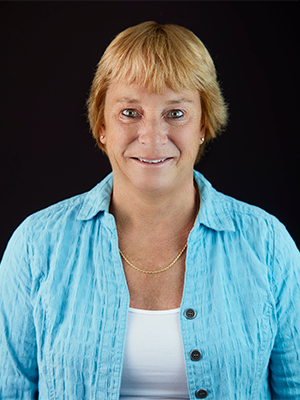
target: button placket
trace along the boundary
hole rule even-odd
[[[199,350],[195,349],[191,351],[189,355],[191,360],[196,362],[202,359],[202,354]],[[187,308],[184,312],[184,317],[189,320],[193,319],[195,318],[197,314],[195,310],[192,308]],[[195,397],[201,399],[203,399],[207,397],[208,393],[205,389],[198,389],[195,393]]]

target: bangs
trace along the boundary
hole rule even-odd
[[[141,37],[139,36],[131,37],[130,32],[127,32],[128,36],[114,44],[111,49],[111,55],[118,53],[119,57],[110,57],[108,53],[107,61],[110,61],[110,82],[115,82],[124,81],[129,84],[134,83],[143,87],[147,87],[150,92],[154,92],[161,95],[164,92],[166,85],[176,92],[178,92],[183,89],[202,90],[201,80],[199,76],[199,64],[203,69],[203,58],[198,54],[199,62],[195,64],[195,52],[191,51],[191,46],[185,46],[182,30],[180,40],[174,31],[170,31],[166,32],[163,27],[159,26],[153,28]],[[190,31],[187,30],[186,35],[189,36]]]
[[[116,67],[113,70],[111,76],[111,82],[117,82],[122,81],[130,84],[134,83],[143,87],[147,87],[150,93],[154,92],[158,94],[163,94],[166,86],[170,87],[173,91],[178,92],[182,89],[195,89],[198,82],[194,79],[191,78],[195,75],[188,72],[187,68],[182,65],[176,58],[172,58],[168,53],[161,55],[156,52],[145,52],[141,53],[135,48],[131,53],[118,60]]]

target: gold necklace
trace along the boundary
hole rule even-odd
[[[142,272],[148,274],[155,274],[163,272],[167,270],[175,264],[176,262],[184,252],[185,251],[187,247],[187,242],[185,245],[178,255],[172,262],[171,264],[170,264],[166,267],[162,269],[157,271],[143,270],[137,267],[128,260],[119,248],[119,251],[123,259],[133,268],[140,272]]]
[[[143,270],[137,267],[127,259],[121,250],[119,249],[120,254],[125,261],[133,268],[140,272],[148,274],[155,274],[163,272],[167,270],[172,267],[181,256],[184,252],[186,250],[188,242],[187,244],[187,241],[183,248],[178,255],[172,262],[171,264],[170,264],[166,267],[162,269],[157,271]],[[194,222],[195,224],[200,207],[200,199],[198,187],[196,183],[195,183],[197,198],[197,210]]]

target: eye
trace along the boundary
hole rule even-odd
[[[133,118],[137,116],[138,116],[138,114],[136,110],[132,109],[125,109],[123,110],[122,111],[122,115],[126,116],[127,117]]]
[[[179,118],[183,116],[184,115],[183,111],[179,110],[172,110],[169,112],[169,116],[172,118]]]

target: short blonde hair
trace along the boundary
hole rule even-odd
[[[108,46],[101,59],[94,77],[89,98],[87,102],[88,110],[88,117],[91,129],[100,149],[105,150],[100,140],[99,130],[104,121],[104,110],[106,93],[111,83],[125,80],[128,84],[135,83],[148,88],[150,92],[162,94],[166,86],[177,92],[183,89],[198,90],[200,95],[202,110],[202,123],[205,127],[205,144],[201,145],[197,159],[198,161],[207,143],[215,137],[217,133],[224,129],[227,121],[227,106],[222,95],[217,79],[215,67],[209,52],[199,38],[188,29],[172,24],[160,25],[153,21],[149,21],[129,28],[120,33]]]

